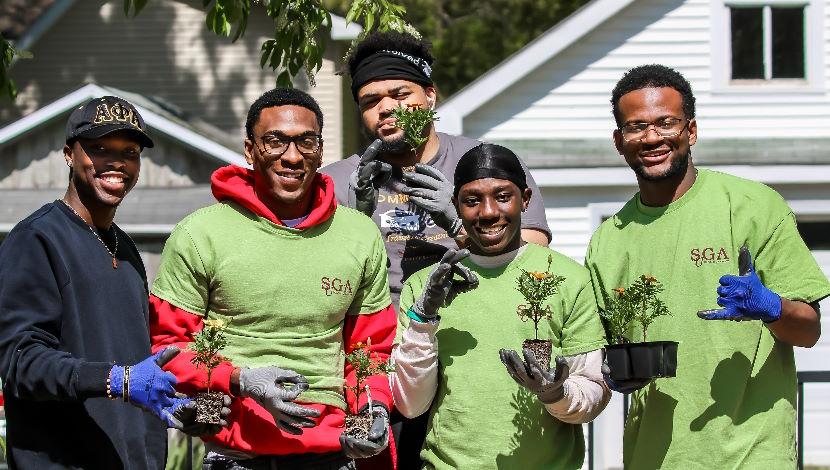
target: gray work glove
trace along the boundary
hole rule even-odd
[[[178,425],[173,427],[190,436],[197,437],[216,434],[224,427],[228,425],[227,418],[231,413],[230,407],[232,400],[228,395],[223,395],[223,406],[220,412],[220,424],[209,424],[196,422],[196,417],[197,413],[196,406],[196,401],[192,400],[177,408],[172,414]]]
[[[302,434],[302,428],[316,426],[310,417],[320,417],[320,411],[298,405],[292,402],[304,391],[308,389],[308,383],[305,377],[293,371],[273,366],[257,368],[243,368],[240,372],[240,394],[245,397],[252,397],[272,415],[277,426],[286,432],[297,435]],[[285,388],[284,384],[294,384],[289,388]]]
[[[375,159],[382,144],[381,139],[377,139],[369,145],[360,158],[357,168],[350,176],[349,181],[348,206],[357,210],[371,217],[375,210],[377,203],[379,188],[391,177],[392,169],[391,164]]]
[[[358,439],[341,433],[340,442],[342,449],[347,457],[354,459],[371,457],[376,455],[383,451],[388,445],[389,435],[388,431],[389,427],[389,415],[387,410],[382,406],[372,406],[372,413],[374,417],[367,439]]]
[[[650,384],[654,378],[644,379],[616,380],[611,379],[610,374],[611,374],[611,370],[606,360],[604,360],[601,369],[605,383],[610,390],[625,394],[629,394]]]
[[[419,163],[415,165],[415,173],[403,173],[403,180],[409,185],[400,191],[409,196],[409,200],[419,207],[428,212],[436,225],[446,231],[450,237],[456,237],[463,227],[462,223],[452,202],[454,185],[438,170],[430,166]]]
[[[544,370],[531,350],[525,349],[523,351],[525,362],[523,362],[516,351],[501,349],[499,355],[509,374],[516,382],[537,395],[541,402],[545,404],[552,404],[562,399],[565,394],[564,382],[569,377],[569,367],[564,357],[560,356],[555,358],[556,365],[554,373]]]
[[[457,263],[470,255],[469,250],[465,249],[460,250],[448,249],[438,264],[429,275],[423,292],[409,309],[424,321],[430,321],[436,319],[438,310],[444,303],[452,291],[457,292],[476,287],[478,283],[478,278],[470,269],[463,265]],[[461,276],[461,280],[452,279],[456,273]]]

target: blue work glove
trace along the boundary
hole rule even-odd
[[[720,278],[720,285],[717,289],[719,297],[717,302],[723,309],[710,310],[698,312],[699,317],[708,320],[730,320],[734,321],[761,320],[767,323],[773,322],[779,319],[781,315],[782,302],[780,296],[764,286],[754,270],[751,255],[747,247],[742,246],[739,257],[739,275],[725,275]]]
[[[608,388],[613,391],[623,394],[629,394],[650,384],[653,380],[653,378],[645,379],[635,379],[615,381],[610,378],[611,370],[607,362],[605,360],[600,368],[605,382]]]
[[[357,167],[354,172],[350,175],[347,205],[371,217],[376,209],[379,189],[391,177],[392,171],[391,164],[375,159],[382,144],[381,139],[376,139],[367,148],[361,156]]]
[[[434,223],[439,227],[447,231],[450,237],[456,237],[463,227],[462,222],[452,201],[454,185],[440,171],[430,166],[418,163],[415,167],[415,173],[403,173],[403,180],[409,185],[400,191],[409,196],[409,201],[429,213]]]
[[[340,440],[341,448],[347,457],[354,459],[371,457],[376,455],[383,451],[388,445],[389,437],[389,414],[385,407],[378,405],[372,406],[372,414],[374,418],[368,434],[367,439],[358,439],[341,433]],[[362,409],[366,409],[367,405]]]
[[[164,371],[162,367],[175,357],[181,351],[175,347],[169,347],[129,367],[129,379],[126,390],[124,390],[125,366],[113,366],[110,372],[110,391],[112,397],[119,397],[154,414],[173,428],[176,424],[171,418],[171,411],[186,403],[188,399],[178,398],[174,386],[178,381],[172,373]]]
[[[461,260],[469,256],[470,252],[466,249],[458,250],[448,249],[442,257],[439,263],[431,272],[426,282],[423,293],[415,301],[406,314],[415,321],[425,322],[434,320],[438,315],[438,310],[444,303],[451,293],[473,288],[478,285],[478,277],[464,265],[458,264]],[[461,280],[452,279],[457,272],[461,276]]]

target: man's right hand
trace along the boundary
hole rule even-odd
[[[376,139],[363,153],[356,169],[350,176],[348,205],[371,217],[377,205],[377,199],[380,187],[391,177],[392,169],[391,164],[375,159],[382,144],[381,139]]]
[[[320,411],[298,405],[293,402],[304,390],[308,389],[308,383],[305,377],[293,371],[273,366],[256,368],[244,368],[240,370],[239,378],[240,392],[242,396],[253,398],[272,415],[277,426],[286,432],[297,435],[302,434],[302,428],[307,428],[315,426],[315,422],[308,418],[316,418],[320,416]],[[290,388],[286,388],[285,384],[293,384]]]
[[[616,381],[610,378],[611,370],[606,360],[604,361],[601,367],[601,371],[605,382],[608,388],[613,391],[624,394],[628,394],[645,387],[651,383],[654,379],[642,379],[620,380]]]
[[[439,309],[453,290],[458,291],[476,287],[478,283],[478,279],[474,272],[465,266],[457,263],[471,254],[467,249],[460,250],[448,249],[438,264],[429,275],[423,293],[410,307],[410,311],[423,321],[431,321],[437,317]],[[453,281],[453,277],[456,272],[463,278],[459,281]]]

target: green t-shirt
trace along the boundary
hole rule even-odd
[[[385,251],[378,229],[368,218],[349,208],[338,206],[333,216],[319,225],[303,230],[277,225],[232,202],[222,202],[197,211],[178,223],[165,245],[158,273],[151,291],[154,295],[196,315],[221,319],[230,323],[226,331],[229,344],[221,353],[237,366],[257,367],[274,365],[300,373],[308,379],[311,388],[300,396],[300,401],[345,407],[342,391],[344,376],[343,326],[346,315],[370,314],[381,310],[390,304]]]
[[[766,286],[784,298],[811,303],[830,295],[830,285],[800,237],[793,214],[781,196],[765,185],[701,168],[691,190],[666,207],[644,207],[637,194],[615,216],[604,222],[592,237],[586,259],[600,307],[612,288],[629,286],[641,274],[651,274],[666,286],[661,296],[673,315],[659,318],[648,328],[648,341],[669,340],[679,341],[677,377],[659,379],[633,396],[624,436],[624,461],[627,469],[672,469],[795,468],[795,420],[796,376],[792,346],[779,342],[761,321],[734,322],[701,320],[696,315],[697,310],[717,308],[719,278],[725,274],[738,274],[738,250],[745,242],[752,253],[756,271]],[[632,331],[634,341],[642,340],[642,331]]]
[[[553,311],[552,319],[540,323],[539,339],[552,339],[553,355],[574,355],[600,349],[605,345],[604,333],[596,312],[596,305],[587,271],[569,258],[538,245],[529,244],[517,258],[502,268],[484,269],[467,260],[462,262],[478,275],[480,283],[477,288],[460,294],[439,311],[441,318],[437,335],[439,362],[439,388],[432,405],[428,434],[421,455],[431,469],[578,469],[583,463],[584,446],[581,426],[561,422],[550,415],[535,395],[515,383],[501,362],[498,351],[503,348],[521,351],[522,340],[534,338],[533,322],[522,322],[516,314],[517,306],[526,302],[516,288],[516,279],[523,269],[530,271],[546,271],[548,255],[553,254],[552,272],[567,278],[548,302]],[[410,323],[405,313],[422,291],[432,267],[420,271],[408,279],[402,291],[398,336]]]

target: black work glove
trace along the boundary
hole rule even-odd
[[[448,249],[438,264],[429,275],[423,292],[409,309],[424,322],[436,319],[438,311],[452,291],[456,292],[478,286],[478,277],[464,265],[458,264],[461,260],[469,256],[469,250],[465,249],[460,250]],[[457,273],[461,276],[462,280],[454,280],[453,276]]]
[[[367,439],[359,439],[341,434],[340,439],[340,443],[343,450],[346,455],[351,458],[366,458],[374,456],[383,451],[388,445],[389,414],[385,407],[378,405],[372,406],[372,414],[374,417]]]
[[[231,397],[223,394],[223,406],[220,412],[220,424],[209,424],[196,422],[196,400],[192,400],[174,410],[172,413],[179,425],[173,427],[186,434],[195,437],[217,434],[220,430],[228,424],[227,418],[230,414]]]
[[[375,159],[382,144],[381,139],[376,139],[367,148],[361,156],[357,168],[350,176],[349,183],[348,206],[357,210],[371,217],[376,208],[379,189],[391,176],[392,168],[390,164]]]
[[[293,371],[284,369],[274,366],[255,368],[241,368],[239,380],[241,396],[254,398],[265,410],[271,413],[277,426],[286,432],[296,435],[302,434],[302,428],[312,427],[317,424],[309,418],[315,418],[321,416],[319,411],[293,403],[301,393],[308,388],[308,383],[305,377]],[[286,388],[284,384],[292,384],[291,388]]]
[[[565,394],[564,383],[569,375],[569,367],[564,357],[560,356],[555,358],[556,366],[554,372],[546,371],[539,363],[533,352],[528,349],[523,349],[525,361],[523,362],[516,351],[503,349],[498,352],[502,361],[511,377],[519,384],[537,395],[541,402],[545,404],[555,403],[563,398]]]

